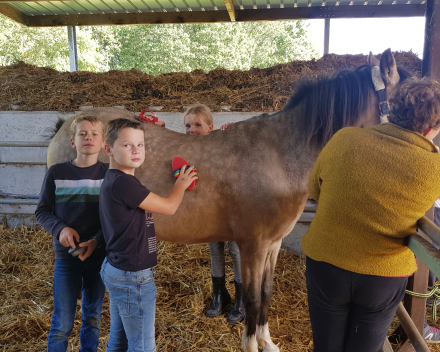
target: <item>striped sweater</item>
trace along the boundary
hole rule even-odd
[[[440,196],[440,154],[434,144],[420,134],[405,129],[390,123],[369,128],[347,127],[336,133],[319,155],[309,181],[309,190],[312,197],[318,200],[318,208],[310,227],[302,241],[302,249],[306,255],[315,260],[329,263],[343,269],[357,273],[381,276],[404,276],[412,274],[417,268],[413,253],[406,245],[405,237],[416,231],[416,223]]]
[[[99,213],[99,195],[101,184],[108,169],[108,165],[100,162],[88,167],[82,168],[75,166],[69,161],[51,166],[47,172],[44,179],[41,191],[39,203],[35,212],[36,217],[38,221],[45,230],[53,236],[53,247],[56,259],[65,259],[69,257],[68,251],[69,247],[62,246],[58,240],[60,231],[66,226],[74,229],[79,233],[82,242],[89,239],[101,228]],[[91,255],[105,255],[104,248],[99,248]]]

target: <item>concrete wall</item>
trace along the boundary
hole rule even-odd
[[[31,224],[35,222],[30,215],[35,211],[35,200],[20,201],[13,197],[1,197],[1,193],[25,195],[39,195],[46,168],[46,147],[18,147],[4,146],[9,142],[31,142],[40,143],[49,141],[48,137],[58,118],[66,119],[77,113],[46,112],[2,111],[0,115],[0,217],[6,217],[9,226],[14,226],[21,223]],[[313,216],[313,213],[304,213],[300,219],[292,234],[285,238],[284,242],[292,253],[300,254],[300,242]],[[227,122],[237,122],[261,114],[252,112],[246,113],[226,112],[214,113],[215,128],[219,128],[223,124]],[[159,117],[165,121],[167,128],[184,134],[183,113],[169,112],[157,113]]]

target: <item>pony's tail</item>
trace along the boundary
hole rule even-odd
[[[59,117],[55,124],[55,126],[47,129],[47,132],[44,137],[49,141],[53,139],[53,138],[56,134],[59,131],[66,120],[62,118]]]

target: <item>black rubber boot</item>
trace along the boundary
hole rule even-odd
[[[234,324],[240,322],[244,319],[244,306],[242,296],[242,284],[234,281],[235,287],[235,302],[228,316],[227,321]]]
[[[211,303],[206,312],[206,316],[211,317],[219,316],[222,312],[223,307],[227,305],[231,302],[231,298],[225,286],[225,276],[220,277],[212,277],[213,289],[213,299]]]

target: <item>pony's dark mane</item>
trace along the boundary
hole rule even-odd
[[[287,110],[295,108],[301,110],[295,115],[299,117],[297,121],[297,127],[304,138],[304,142],[313,147],[322,148],[338,130],[344,127],[355,125],[359,119],[367,109],[370,99],[370,95],[374,90],[371,75],[371,69],[368,65],[364,65],[352,70],[346,70],[339,72],[335,77],[321,77],[314,80],[303,80],[298,83],[296,91],[284,108],[283,110]],[[411,74],[400,68],[398,68],[401,80],[408,78]]]

